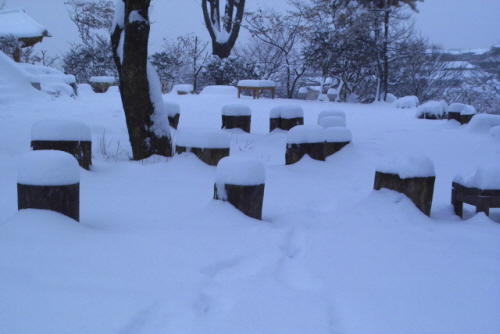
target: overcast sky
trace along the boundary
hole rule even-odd
[[[419,13],[415,15],[418,28],[433,42],[445,48],[453,49],[457,48],[462,49],[487,48],[495,44],[500,44],[500,0],[426,0],[422,3],[418,3]],[[209,37],[203,23],[200,0],[152,0],[153,8],[151,18],[154,23],[151,32],[151,50],[158,51],[162,43],[163,36],[172,38],[191,32],[196,33],[199,37],[208,41]],[[46,38],[38,48],[48,50],[50,54],[65,52],[69,49],[69,42],[78,42],[77,30],[69,18],[68,12],[63,0],[6,0],[5,9],[19,7],[24,7],[27,13],[44,26],[52,33],[53,38]],[[286,0],[247,0],[248,9],[254,9],[260,5],[264,5],[283,10],[286,6]]]

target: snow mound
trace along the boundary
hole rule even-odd
[[[418,97],[414,96],[406,96],[398,99],[392,103],[396,108],[407,109],[411,108],[415,108],[419,105],[419,101]]]
[[[205,96],[209,95],[220,96],[232,96],[236,97],[238,92],[237,88],[232,86],[216,85],[212,85],[214,86],[207,86],[203,88],[199,95],[205,95]]]
[[[475,108],[473,106],[469,105],[465,105],[460,112],[461,115],[475,115],[477,113]]]
[[[352,135],[351,131],[347,128],[345,127],[339,126],[337,127],[329,127],[325,129],[325,138],[326,142],[330,143],[345,142],[351,142],[352,140]]]
[[[239,104],[229,104],[231,105],[227,105],[223,106],[222,111],[222,115],[227,116],[251,116],[251,109],[247,105]]]
[[[447,104],[443,101],[429,101],[417,107],[416,118],[427,119],[441,119],[446,117],[448,108]]]
[[[324,117],[319,120],[319,125],[323,127],[323,128],[336,127],[345,127],[346,125],[346,121],[344,117],[338,116],[327,116],[329,117]]]
[[[489,135],[496,139],[500,141],[500,126],[494,126],[490,129],[489,134]]]
[[[454,181],[455,182],[470,188],[476,188],[484,190],[500,190],[500,163],[494,163],[492,164],[486,164],[478,166],[474,175],[470,176],[466,176],[460,175],[455,176]]]
[[[218,185],[226,184],[239,185],[257,185],[265,183],[265,168],[263,162],[258,159],[246,157],[231,157],[225,157],[220,160],[217,166],[215,183]]]
[[[396,96],[390,93],[387,93],[385,102],[389,103],[393,103],[397,101],[399,99]]]
[[[289,130],[287,134],[287,144],[317,143],[325,142],[325,129],[318,125],[298,125]]]
[[[185,147],[190,148],[194,147],[199,148],[230,148],[231,135],[225,131],[219,129],[203,128],[182,128],[177,130],[176,141],[176,145]]]
[[[435,172],[434,165],[431,160],[427,157],[423,156],[408,156],[410,157],[398,158],[387,163],[381,164],[377,167],[376,171],[384,173],[393,174],[397,174],[402,179],[418,177],[427,177],[436,176]]]
[[[91,141],[91,130],[87,125],[79,121],[67,120],[42,120],[32,124],[31,135],[31,140],[52,141]]]
[[[468,131],[480,133],[488,133],[493,127],[500,126],[500,115],[484,114],[475,114],[466,126],[466,128]]]
[[[18,184],[45,186],[57,186],[75,184],[80,182],[80,174],[79,165],[76,159],[70,154],[62,151],[54,150],[39,150],[32,151],[24,155],[21,160],[18,171],[17,180]]]
[[[180,105],[174,102],[165,102],[165,107],[167,112],[169,116],[174,116],[178,114],[180,114]]]

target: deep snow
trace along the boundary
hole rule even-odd
[[[475,126],[472,132],[452,121],[416,119],[415,108],[401,109],[385,103],[366,105],[321,102],[241,98],[227,95],[163,95],[164,99],[181,105],[180,127],[206,127],[220,130],[222,106],[241,102],[252,109],[251,134],[231,130],[231,156],[255,157],[265,164],[265,190],[263,222],[245,217],[228,203],[212,200],[216,168],[205,164],[189,153],[167,159],[156,157],[140,162],[127,161],[130,150],[123,111],[116,86],[103,94],[94,94],[88,85],[80,85],[77,100],[66,97],[53,99],[36,94],[32,99],[0,99],[0,143],[0,332],[5,333],[298,333],[498,333],[500,326],[500,210],[492,209],[489,218],[465,204],[463,220],[454,215],[450,203],[451,183],[456,174],[472,174],[479,165],[500,161],[500,140],[489,133],[490,127]],[[31,126],[42,119],[74,120],[88,124],[92,133],[94,161],[90,172],[80,168],[81,184],[80,224],[54,212],[33,209],[17,211],[16,179],[20,160],[29,149]],[[316,125],[319,112],[328,108],[345,111],[353,142],[323,162],[306,157],[294,165],[284,166],[286,132],[278,130],[268,133],[271,108],[296,103],[304,109],[305,125]],[[374,173],[379,165],[407,156],[427,156],[434,164],[436,180],[431,217],[424,216],[405,196],[388,190],[373,191]]]

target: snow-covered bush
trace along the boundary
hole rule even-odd
[[[429,101],[417,107],[416,117],[423,119],[441,119],[446,117],[448,108],[447,104],[443,101]]]
[[[392,103],[396,108],[407,109],[411,108],[415,108],[417,107],[419,103],[419,99],[415,96],[406,96],[398,99]]]

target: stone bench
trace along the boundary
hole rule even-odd
[[[276,84],[270,80],[240,80],[237,84],[238,94],[238,98],[240,98],[241,92],[245,90],[251,90],[252,92],[253,99],[258,99],[260,95],[260,91],[265,90],[270,90],[273,100],[275,97],[275,88]]]

